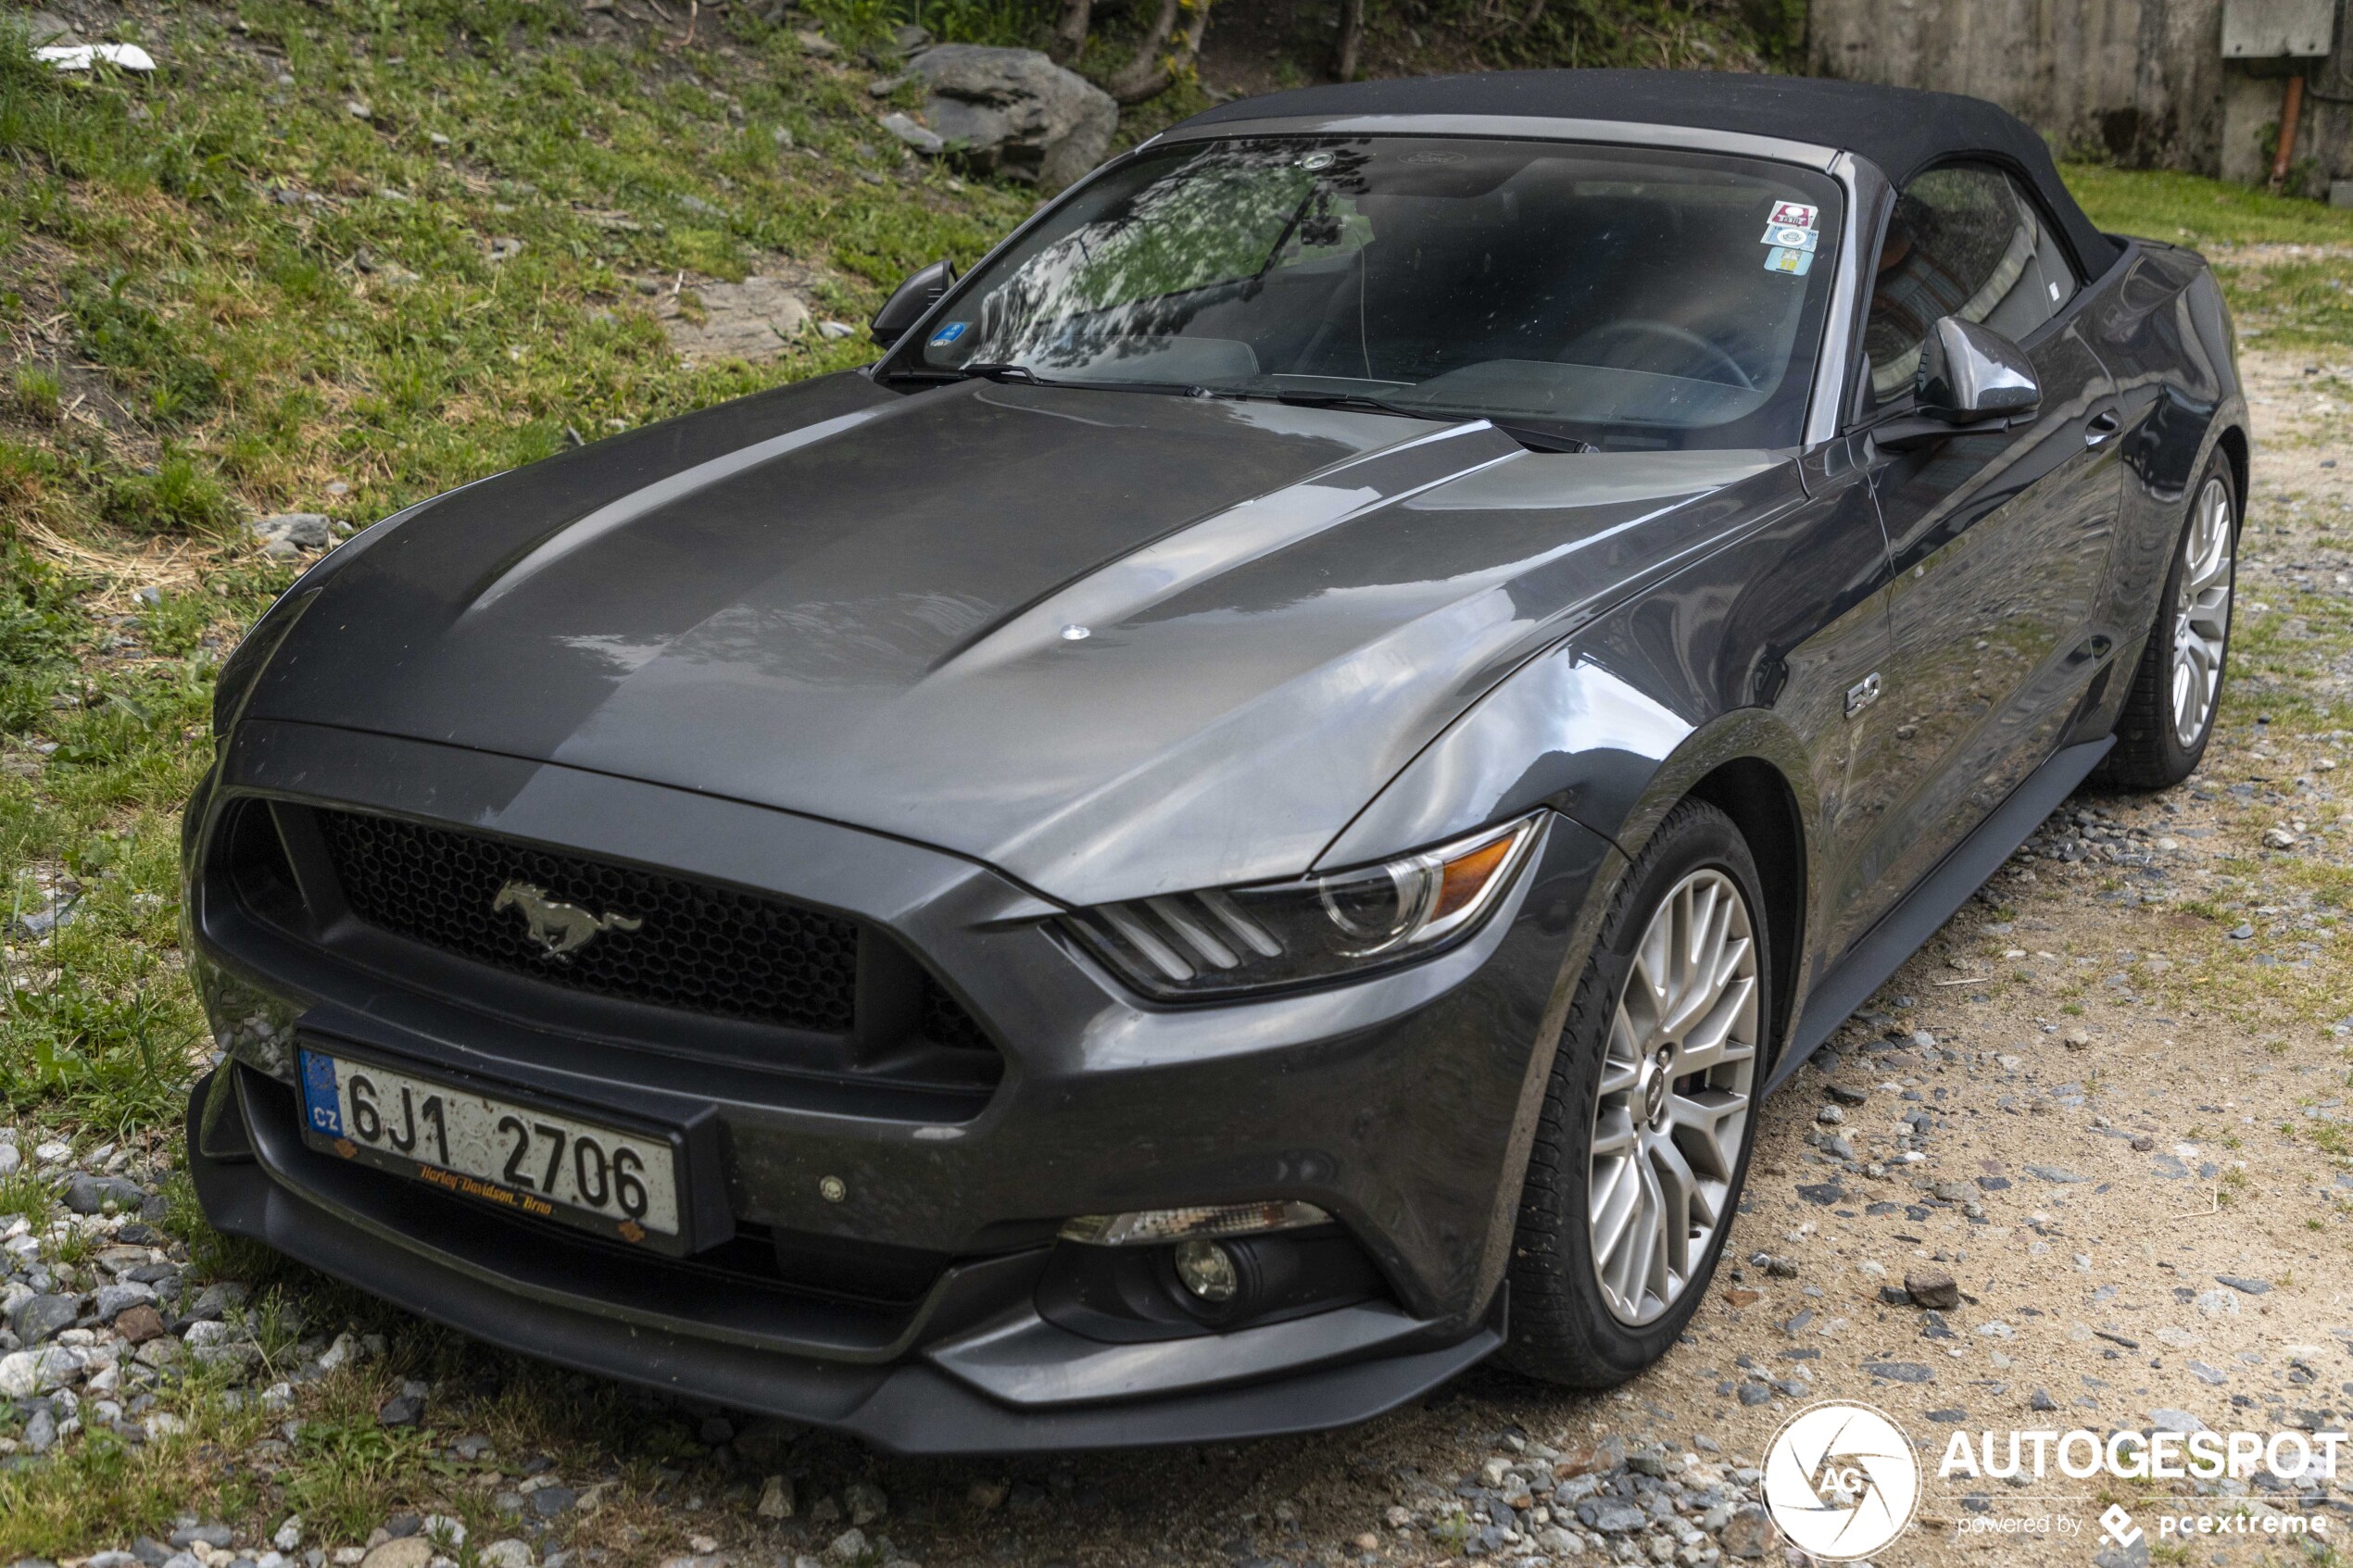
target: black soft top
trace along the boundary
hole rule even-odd
[[[2043,140],[2019,119],[1989,102],[1963,95],[1816,78],[1675,70],[1564,69],[1408,78],[1311,87],[1235,101],[1187,119],[1176,130],[1277,118],[1446,115],[1584,119],[1691,127],[1781,138],[1846,150],[1871,161],[1899,186],[1931,164],[1975,156],[2010,164],[2032,182],[2089,275],[2102,274],[2120,254],[2117,245],[2098,232],[2067,192]]]

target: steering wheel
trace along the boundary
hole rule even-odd
[[[1756,384],[1738,362],[1718,345],[1680,325],[1655,319],[1631,318],[1605,324],[1579,337],[1579,345],[1617,336],[1644,335],[1663,337],[1695,352],[1728,371],[1735,385],[1754,391]]]

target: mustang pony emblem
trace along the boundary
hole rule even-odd
[[[528,936],[552,959],[564,960],[607,930],[635,931],[643,925],[641,918],[609,912],[599,916],[581,907],[557,900],[536,885],[512,880],[500,888],[493,902],[494,911],[518,908],[528,921]]]

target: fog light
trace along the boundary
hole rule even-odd
[[[1226,1248],[1212,1241],[1193,1240],[1179,1244],[1173,1258],[1179,1281],[1191,1295],[1206,1303],[1222,1304],[1233,1299],[1240,1285],[1235,1260]]]

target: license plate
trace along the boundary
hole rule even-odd
[[[299,1051],[305,1143],[316,1148],[411,1177],[450,1193],[541,1218],[560,1221],[630,1241],[675,1241],[682,1229],[677,1153],[671,1142],[417,1076],[375,1062],[306,1047]]]

